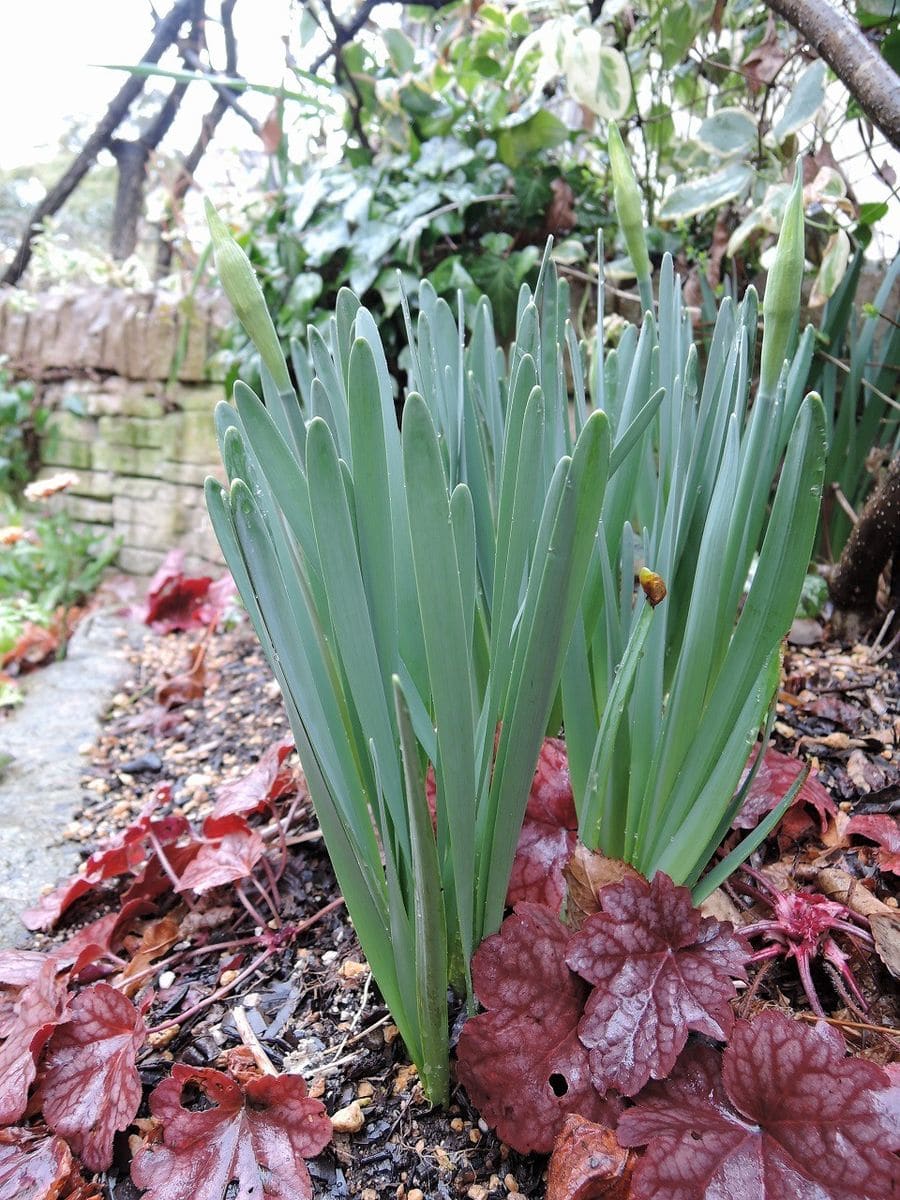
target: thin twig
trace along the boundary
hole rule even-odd
[[[271,1061],[250,1024],[245,1008],[238,1004],[232,1011],[232,1016],[242,1042],[250,1051],[259,1069],[265,1074],[274,1076],[279,1073]]]

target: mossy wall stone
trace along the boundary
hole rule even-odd
[[[40,390],[40,402],[53,412],[41,447],[42,475],[64,469],[76,472],[79,482],[60,499],[74,519],[104,535],[122,539],[117,565],[124,571],[145,574],[153,572],[166,552],[176,546],[184,549],[188,570],[220,574],[223,562],[205,510],[203,483],[209,473],[224,480],[214,434],[213,409],[225,393],[211,365],[228,315],[219,296],[209,295],[178,302],[169,295],[102,288],[33,295],[12,290],[0,295],[0,354],[6,354],[16,375],[32,379]]]

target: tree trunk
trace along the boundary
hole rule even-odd
[[[876,598],[879,579],[888,563],[892,563],[892,595],[900,595],[900,463],[900,454],[891,463],[882,481],[868,501],[842,552],[841,558],[832,575],[829,586],[832,600],[836,609],[834,623],[836,631],[853,640],[877,619]]]
[[[830,0],[765,0],[765,4],[796,29],[835,72],[872,122],[896,148],[900,149],[900,78],[849,16],[833,7]]]

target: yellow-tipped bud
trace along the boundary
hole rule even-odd
[[[205,203],[207,220],[211,236],[217,272],[224,289],[237,317],[259,353],[263,362],[280,392],[292,390],[292,386],[283,353],[257,277],[247,256],[232,236],[208,198]]]
[[[654,608],[665,599],[667,592],[666,586],[661,576],[644,566],[639,573],[639,582],[650,605]]]

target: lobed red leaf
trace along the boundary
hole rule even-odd
[[[465,1022],[457,1047],[458,1075],[476,1108],[504,1141],[523,1153],[549,1153],[568,1113],[576,1112],[598,1123],[614,1124],[619,1106],[597,1094],[590,1077],[588,1053],[577,1035],[588,987],[566,967],[567,930],[555,914],[544,905],[522,902],[504,922],[499,932],[483,941],[472,962],[474,990],[487,1011]]]
[[[27,1106],[29,1089],[37,1073],[37,1062],[43,1048],[59,1022],[64,1019],[67,999],[66,983],[57,977],[57,964],[48,959],[39,971],[37,978],[23,988],[15,1004],[9,1034],[0,1049],[0,1124],[12,1124],[22,1116]]]
[[[707,1046],[691,1046],[667,1081],[650,1086],[620,1121],[617,1135],[624,1146],[648,1145],[634,1173],[633,1200],[717,1200],[736,1196],[744,1200],[881,1200],[900,1189],[900,1163],[893,1153],[900,1145],[900,1127],[892,1110],[889,1074],[874,1064],[846,1056],[842,1034],[822,1022],[811,1028],[775,1012],[765,1012],[751,1022],[739,1021],[723,1056]]]
[[[70,1195],[72,1186],[80,1183],[80,1177],[69,1148],[62,1138],[30,1129],[14,1128],[0,1129],[0,1200],[53,1200]]]
[[[331,1138],[331,1124],[322,1103],[309,1097],[301,1076],[267,1076],[249,1081],[244,1088],[217,1070],[174,1065],[171,1078],[163,1081],[150,1096],[151,1113],[162,1123],[163,1142],[140,1151],[132,1162],[131,1175],[136,1187],[148,1189],[144,1200],[219,1200],[227,1194],[233,1200],[312,1200],[312,1186],[305,1160],[320,1153]],[[184,1105],[186,1087],[197,1089],[212,1106],[196,1112]]]
[[[855,815],[847,824],[845,832],[849,834],[855,834],[878,843],[877,862],[879,869],[900,875],[900,823],[888,814]]]
[[[72,1002],[69,1019],[55,1030],[46,1051],[44,1069],[38,1091],[47,1125],[67,1140],[84,1164],[92,1171],[102,1171],[111,1165],[115,1132],[126,1128],[137,1112],[141,1098],[141,1083],[135,1064],[136,1055],[145,1040],[145,1027],[142,1014],[125,995],[103,982],[81,991]]]
[[[782,800],[805,766],[799,761],[770,747],[764,751],[763,760],[740,810],[732,823],[732,829],[752,829]],[[837,812],[837,806],[817,776],[815,770],[811,772],[788,811],[802,805],[810,806],[816,811],[822,832],[827,828],[828,818]],[[749,759],[741,784],[749,771],[756,753]]]
[[[296,789],[297,775],[292,769],[281,769],[285,759],[295,748],[293,738],[288,737],[270,745],[253,768],[240,778],[223,783],[216,791],[216,800],[212,815],[217,818],[234,814],[246,816],[270,807],[275,800]]]
[[[511,906],[523,901],[545,904],[559,914],[566,890],[563,868],[574,853],[578,823],[569,773],[565,744],[561,739],[549,738],[544,740],[533,779],[523,824],[518,843],[507,895],[507,904]]]
[[[722,1041],[728,1037],[734,1020],[729,1001],[736,995],[732,977],[746,978],[744,965],[750,953],[746,940],[735,935],[730,924],[703,917],[693,906],[688,888],[678,887],[662,872],[649,884],[639,877],[628,877],[601,890],[602,911],[587,918],[581,930],[572,936],[566,960],[570,967],[594,986],[578,1029],[580,1041],[590,1050],[591,1075],[599,1092],[612,1088],[631,1097],[652,1077],[659,1080],[670,1073],[691,1029]]]
[[[238,881],[249,876],[263,855],[265,847],[260,835],[239,814],[230,816],[206,818],[203,828],[204,840],[180,877],[179,891],[190,889],[197,893],[203,893],[215,887]]]

